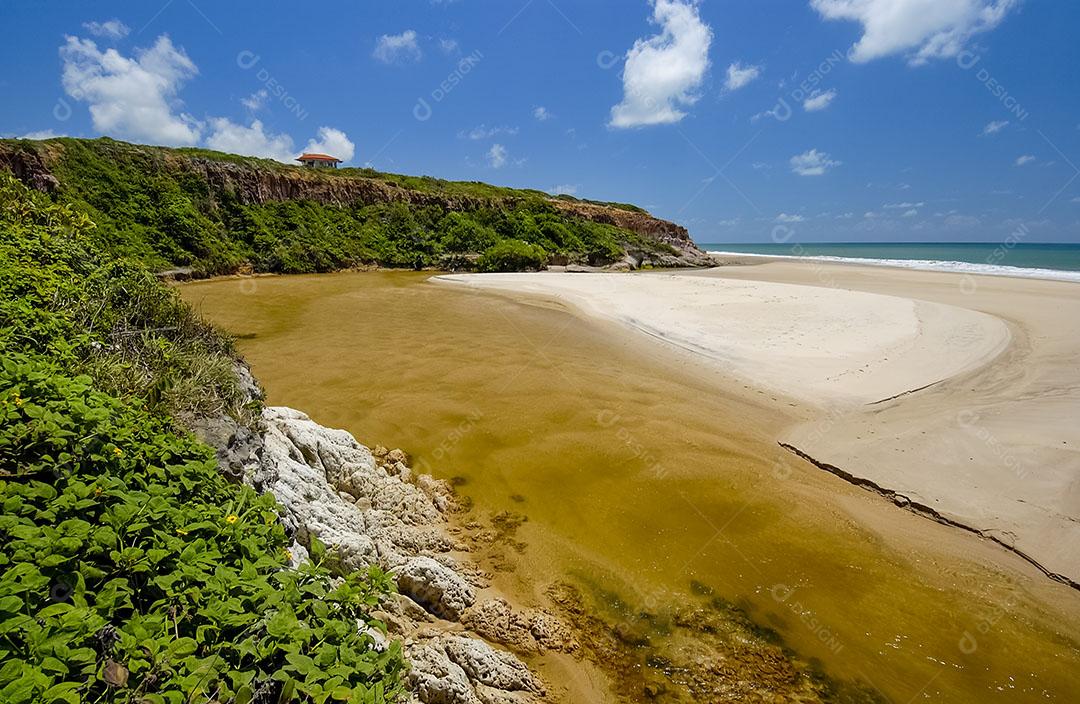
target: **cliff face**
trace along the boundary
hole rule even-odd
[[[452,192],[447,189],[408,188],[383,178],[365,176],[363,171],[349,169],[338,171],[305,169],[252,159],[216,159],[184,151],[113,143],[125,148],[124,159],[133,154],[157,168],[163,168],[174,174],[189,176],[207,183],[211,202],[217,202],[227,194],[246,206],[272,202],[309,201],[329,206],[344,207],[402,202],[418,206],[438,206],[447,210],[465,212],[494,207],[513,207],[529,198],[536,200],[539,192],[483,187],[498,193],[494,196]],[[708,266],[711,260],[695,244],[684,227],[641,211],[584,201],[568,200],[539,196],[559,212],[567,216],[617,227],[674,250],[671,255],[650,254],[645,261],[662,266]],[[40,143],[0,142],[0,168],[5,168],[29,186],[48,193],[63,193],[65,186],[58,165],[65,156],[65,144],[61,141]],[[634,260],[635,252],[628,252],[628,260]]]

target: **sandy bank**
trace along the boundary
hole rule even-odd
[[[743,281],[675,274],[640,275],[551,273],[442,276],[439,280],[475,287],[517,291],[551,297],[587,312],[614,320],[671,344],[707,356],[728,373],[810,405],[871,404],[930,385],[986,363],[1007,346],[1010,336],[1008,327],[998,318],[966,309],[900,297],[771,282]]]
[[[838,468],[852,480],[874,486],[997,541],[1026,557],[1053,577],[1075,584],[1080,582],[1080,445],[1075,420],[1080,414],[1080,292],[1072,283],[989,277],[973,277],[954,274],[797,262],[777,262],[748,267],[726,267],[703,272],[646,275],[517,274],[440,277],[455,284],[548,298],[622,324],[711,360],[724,374],[787,395],[803,408],[806,419],[794,427],[777,428],[776,441],[791,445],[820,464]]]

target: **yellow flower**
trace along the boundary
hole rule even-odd
[[[23,404],[23,400],[20,396],[16,395],[14,398],[14,401],[16,406],[20,406]]]
[[[236,515],[230,515],[225,518],[226,523],[233,524],[239,520],[239,517]]]
[[[94,491],[94,495],[99,497],[102,493],[102,491],[103,491],[101,487],[96,487]]]
[[[284,555],[287,560],[291,560],[292,556],[291,552],[287,549],[283,549],[283,551]]]

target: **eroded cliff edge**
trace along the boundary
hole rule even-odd
[[[267,271],[323,271],[361,263],[469,269],[486,250],[505,240],[522,241],[538,248],[551,264],[574,263],[628,268],[710,266],[713,261],[693,242],[686,228],[630,205],[589,201],[531,190],[381,173],[368,169],[308,169],[267,160],[193,149],[174,149],[129,144],[105,138],[90,140],[60,138],[42,141],[0,139],[0,166],[33,188],[86,209],[115,246],[125,248],[157,268],[198,264],[215,274],[251,268]]]

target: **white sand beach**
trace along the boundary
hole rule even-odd
[[[555,302],[587,315],[613,321],[679,354],[691,353],[725,378],[769,391],[766,402],[797,407],[800,422],[776,429],[776,438],[812,458],[883,490],[1011,548],[1057,579],[1080,584],[1080,437],[1075,420],[1080,414],[1080,289],[1072,283],[789,261],[681,273],[605,274],[561,273],[439,276],[440,282]]]

